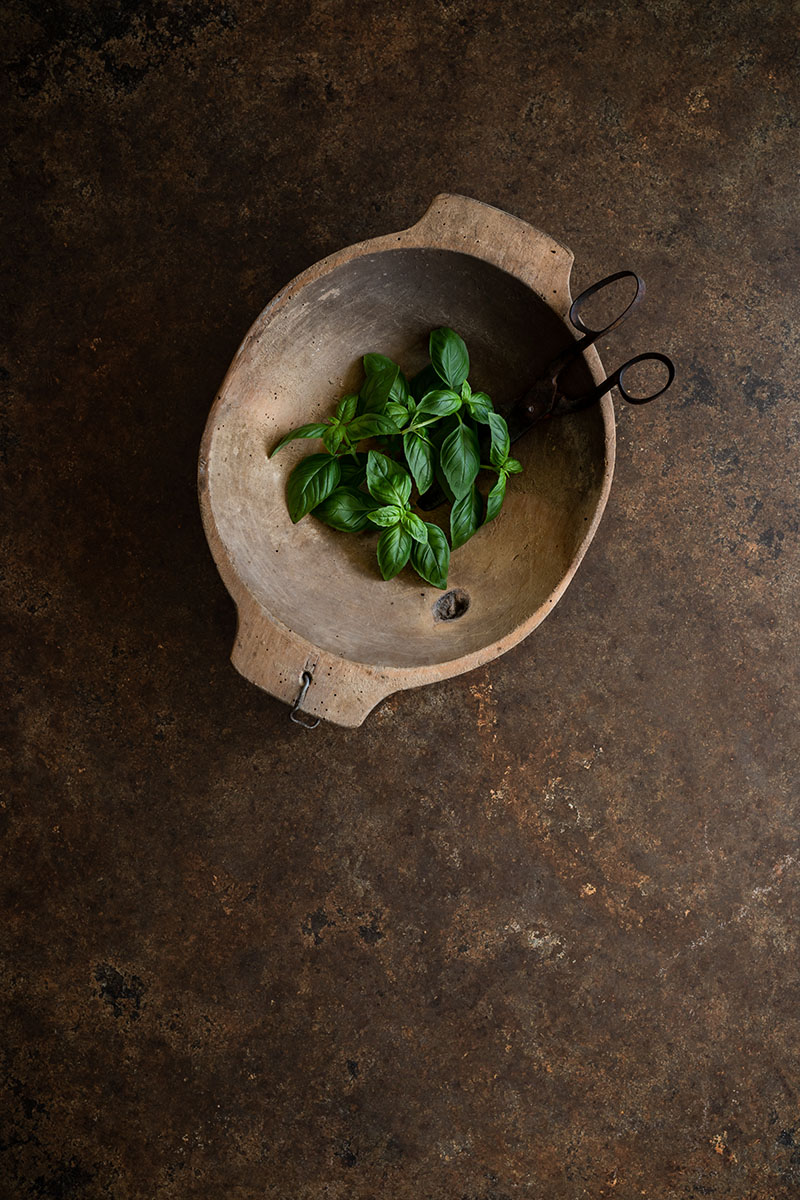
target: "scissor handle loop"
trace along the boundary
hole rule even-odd
[[[614,372],[609,381],[611,386],[616,386],[624,399],[629,403],[635,405],[642,405],[650,402],[663,394],[670,386],[675,376],[675,368],[671,359],[666,355],[655,352],[650,352],[637,355],[629,360]],[[623,382],[624,376],[630,367],[644,361],[659,361],[667,367],[667,379],[663,386],[657,391],[648,396],[642,397],[632,396],[626,389]]]
[[[594,340],[618,327],[629,314],[641,301],[645,294],[645,283],[634,271],[624,270],[615,273],[603,279],[586,289],[573,301],[569,311],[569,318],[574,327],[587,336],[588,339]],[[585,325],[580,316],[581,310],[588,300],[606,287],[623,278],[631,278],[635,280],[637,285],[636,293],[626,307],[610,324],[599,330],[594,330]],[[588,340],[585,345],[591,344]]]

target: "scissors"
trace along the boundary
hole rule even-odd
[[[640,303],[645,294],[645,282],[633,271],[623,270],[606,277],[583,291],[571,304],[568,315],[571,323],[583,336],[575,340],[551,362],[540,379],[516,401],[506,419],[511,443],[515,442],[541,421],[580,412],[592,406],[615,386],[625,400],[632,405],[642,405],[656,399],[670,387],[675,375],[674,365],[666,355],[656,352],[643,353],[631,358],[599,384],[577,394],[562,390],[561,378],[575,362],[580,360],[584,350],[618,327]],[[580,315],[585,304],[605,288],[626,277],[636,280],[636,293],[622,312],[603,329],[593,330],[586,325]],[[667,368],[667,380],[659,390],[645,397],[632,396],[626,389],[623,380],[629,368],[646,361],[660,362]],[[444,502],[445,496],[438,484],[434,484],[418,502],[422,511],[430,511]]]
[[[664,393],[670,387],[675,375],[674,365],[666,355],[654,352],[640,354],[630,359],[599,384],[579,394],[570,393],[562,388],[561,377],[586,349],[620,325],[640,303],[645,294],[645,282],[633,271],[623,270],[606,277],[585,290],[573,301],[569,310],[569,321],[583,336],[577,339],[551,362],[544,374],[515,405],[508,419],[511,442],[524,434],[535,424],[550,417],[567,415],[581,411],[591,406],[615,386],[625,401],[635,405],[648,403]],[[626,277],[636,280],[636,293],[623,311],[606,326],[598,330],[589,328],[581,318],[581,311],[588,301],[608,286]],[[643,397],[633,396],[625,388],[624,377],[629,368],[644,361],[661,362],[667,369],[667,380],[658,391]]]

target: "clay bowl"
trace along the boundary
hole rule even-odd
[[[321,446],[297,441],[270,460],[266,452],[289,428],[328,416],[336,397],[359,388],[362,354],[375,350],[396,359],[410,377],[425,363],[429,330],[447,324],[465,337],[472,359],[470,379],[489,394],[500,411],[529,386],[573,336],[565,320],[570,303],[569,278],[573,257],[565,247],[515,217],[463,196],[439,195],[419,222],[407,230],[352,246],[320,262],[292,281],[261,313],[237,353],[210,414],[202,443],[199,471],[200,502],[207,536],[219,571],[238,609],[239,625],[231,661],[246,678],[291,705],[296,701],[305,671],[312,678],[302,710],[345,726],[358,726],[379,701],[397,690],[433,683],[484,664],[520,642],[545,618],[570,582],[597,528],[611,486],[615,441],[613,410],[608,395],[595,409],[540,425],[515,444],[525,473],[511,477],[503,513],[452,556],[447,598],[407,569],[387,584],[375,566],[376,534],[341,535],[310,517],[293,526],[285,505],[285,480],[299,458]],[[588,382],[603,378],[598,356],[590,349],[581,368]]]

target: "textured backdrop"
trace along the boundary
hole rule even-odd
[[[562,5],[420,0],[390,8],[366,0],[266,3],[11,0],[3,18],[10,153],[5,170],[11,327],[1,416],[8,718],[2,802],[2,1154],[9,1197],[249,1200],[634,1200],[789,1200],[800,1191],[797,508],[797,66],[792,4],[759,0]],[[513,652],[473,674],[385,701],[359,730],[294,728],[286,708],[241,680],[227,662],[236,620],[201,533],[195,486],[197,446],[215,390],[255,313],[298,271],[348,243],[409,225],[446,189],[502,206],[565,242],[575,253],[574,291],[623,265],[637,268],[650,288],[643,314],[598,349],[609,368],[645,348],[673,354],[680,374],[668,398],[644,410],[618,405],[618,463],[609,509],[577,578],[546,624]]]

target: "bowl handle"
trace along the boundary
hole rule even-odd
[[[405,232],[405,244],[429,246],[433,244],[444,249],[465,252],[481,258],[518,277],[540,296],[547,304],[561,315],[566,316],[571,302],[569,280],[574,257],[571,251],[556,240],[517,217],[484,203],[462,195],[444,193],[436,196],[420,220]]]
[[[316,648],[287,629],[279,628],[250,596],[236,598],[238,617],[238,629],[231,657],[234,667],[248,680],[294,708],[303,688],[304,676],[307,672],[312,677],[298,710],[301,715],[321,718],[346,727],[358,727],[378,703],[403,685],[376,667],[350,662]]]

